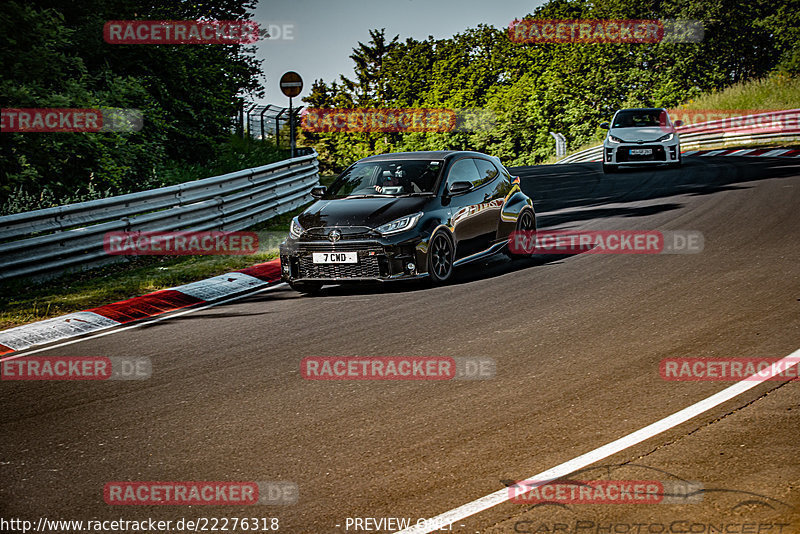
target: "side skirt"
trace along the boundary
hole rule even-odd
[[[488,257],[497,253],[503,249],[507,245],[506,241],[496,243],[489,248],[481,252],[476,253],[472,255],[465,257],[455,261],[453,265],[455,267],[478,260],[484,258]]]

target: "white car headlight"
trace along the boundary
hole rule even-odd
[[[657,139],[658,142],[663,142],[670,141],[674,138],[674,134],[673,133],[669,133]]]
[[[304,231],[302,227],[299,222],[297,217],[294,217],[291,222],[290,227],[290,236],[295,239],[297,239],[301,236]]]
[[[609,135],[608,138],[609,142],[614,143],[620,143],[624,142],[623,140],[619,138],[612,135]]]
[[[422,211],[414,214],[406,216],[400,218],[380,226],[376,228],[376,231],[384,235],[387,235],[396,233],[411,229],[415,226],[423,214]]]

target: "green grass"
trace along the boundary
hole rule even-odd
[[[702,95],[696,99],[692,99],[679,106],[678,109],[699,110],[711,109],[716,110],[771,110],[794,109],[800,108],[800,77],[789,77],[783,74],[776,74],[768,78],[741,83],[713,92]]]

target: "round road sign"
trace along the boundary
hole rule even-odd
[[[297,73],[293,71],[284,73],[280,80],[280,88],[284,95],[291,98],[299,95],[303,88],[303,82],[301,76]]]

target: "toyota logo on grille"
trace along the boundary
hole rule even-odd
[[[341,232],[337,230],[332,230],[328,235],[329,240],[333,243],[335,243],[339,240],[340,240],[342,236]]]

